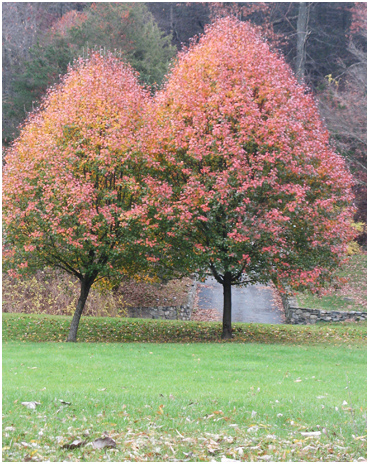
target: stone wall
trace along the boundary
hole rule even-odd
[[[286,323],[293,324],[313,324],[317,322],[341,322],[351,320],[358,321],[367,320],[367,312],[349,311],[334,311],[305,308],[299,308],[297,301],[293,296],[286,295],[282,295],[282,299],[285,311]]]
[[[128,311],[127,317],[132,318],[166,319],[169,320],[190,320],[191,318],[196,292],[197,287],[197,283],[194,281],[188,294],[187,303],[183,305],[177,306],[139,307],[133,308],[129,308]]]

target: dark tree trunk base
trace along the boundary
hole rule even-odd
[[[225,332],[224,330],[221,336],[221,339],[225,340],[233,338],[232,337],[232,333],[231,333],[228,331]]]
[[[80,295],[75,312],[73,317],[68,336],[66,342],[77,342],[77,333],[80,319],[93,281],[85,279],[86,280],[81,280],[81,288]]]
[[[223,279],[223,294],[224,298],[223,317],[223,330],[221,338],[224,339],[232,339],[231,314],[231,272],[226,272]]]

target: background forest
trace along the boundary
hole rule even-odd
[[[76,57],[87,54],[88,49],[110,50],[131,64],[140,74],[141,81],[154,90],[160,86],[176,52],[196,35],[204,32],[204,28],[216,17],[232,14],[258,25],[263,35],[274,48],[280,51],[296,73],[299,80],[305,82],[317,98],[321,112],[337,149],[345,158],[356,180],[355,192],[358,211],[355,220],[367,223],[366,212],[366,42],[367,36],[366,3],[302,2],[262,3],[173,3],[102,3],[80,2],[20,3],[6,2],[2,4],[3,24],[3,147],[7,147],[19,132],[19,127],[33,109],[37,108],[48,87],[56,84]],[[364,232],[359,240],[363,245],[367,236]]]

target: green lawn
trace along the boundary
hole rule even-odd
[[[244,461],[260,460],[285,461],[349,461],[366,456],[366,345],[355,337],[334,345],[338,339],[329,337],[314,346],[270,343],[201,343],[79,343],[75,344],[13,341],[3,343],[3,461],[43,460],[96,461],[179,461],[221,460],[223,456]],[[95,450],[87,446],[71,450],[62,447],[78,438],[90,441],[107,434],[117,442],[117,449]],[[21,402],[40,401],[36,410],[26,409]],[[321,436],[305,436],[300,433],[321,431]],[[72,403],[63,405],[59,400]]]
[[[77,338],[78,342],[105,342],[114,343],[118,342],[189,343],[197,342],[206,343],[225,343],[220,340],[222,323],[218,322],[191,322],[162,320],[92,317],[81,317]],[[234,338],[231,343],[296,344],[304,344],[309,345],[324,342],[338,344],[366,343],[367,331],[366,322],[354,323],[321,324],[300,326],[278,324],[274,325],[266,324],[237,323],[233,325]],[[66,341],[72,317],[62,316],[15,314],[3,314],[3,341],[17,340],[27,342],[51,342]]]

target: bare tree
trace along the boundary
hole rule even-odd
[[[297,42],[296,65],[296,76],[300,84],[304,81],[306,60],[306,43],[308,36],[309,10],[308,2],[300,2],[299,6],[297,22]]]
[[[367,66],[366,40],[367,36],[366,19],[366,6],[364,11],[361,3],[353,15],[353,30],[350,36],[347,49],[350,59],[348,65],[344,60],[340,60],[341,72],[335,77],[328,75],[325,90],[318,94],[320,111],[326,122],[327,127],[338,150],[344,155],[356,181],[355,191],[357,211],[356,220],[367,222],[367,202],[366,198],[367,190]],[[355,20],[355,13],[358,19]]]

